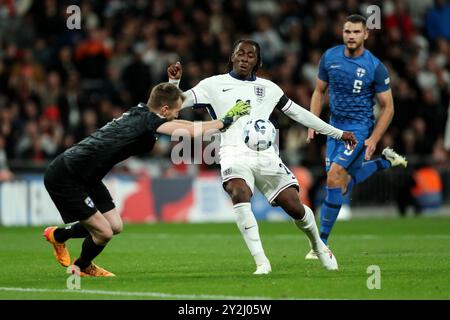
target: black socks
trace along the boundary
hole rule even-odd
[[[79,222],[78,223],[62,228],[57,228],[54,232],[54,237],[56,241],[62,243],[66,241],[71,238],[83,238],[88,237],[89,233],[85,227]]]
[[[82,250],[80,256],[74,263],[76,265],[82,270],[91,265],[92,260],[100,254],[105,247],[105,245],[99,245],[95,244],[93,240],[91,235],[89,234],[84,241],[82,245]]]

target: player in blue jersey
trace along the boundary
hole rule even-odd
[[[326,160],[327,180],[326,197],[320,211],[320,235],[323,241],[327,243],[330,232],[336,220],[343,201],[343,195],[351,191],[354,185],[363,181],[376,172],[394,166],[406,167],[407,161],[390,148],[385,148],[382,153],[382,157],[374,160],[370,160],[376,148],[377,144],[387,129],[394,115],[394,108],[388,72],[385,66],[368,50],[364,48],[364,42],[369,36],[365,17],[358,15],[350,15],[346,20],[343,27],[343,40],[344,44],[328,49],[321,57],[318,76],[310,107],[313,114],[320,116],[326,91],[328,88],[330,112],[330,124],[343,130],[354,132],[358,143],[353,150],[347,149],[342,142],[332,138],[327,137]],[[373,109],[375,96],[382,110],[376,124]],[[307,143],[313,139],[315,133],[313,129],[308,129]],[[311,251],[305,258],[315,258]]]

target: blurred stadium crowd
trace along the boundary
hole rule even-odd
[[[1,181],[10,177],[7,165],[19,168],[23,163],[34,164],[44,163],[69,146],[139,102],[146,102],[150,87],[162,81],[167,81],[166,67],[179,59],[185,68],[180,88],[187,90],[204,78],[214,74],[227,72],[227,64],[234,41],[240,38],[252,38],[261,44],[263,60],[260,76],[269,78],[282,87],[288,96],[308,109],[317,73],[319,60],[324,50],[341,43],[342,20],[352,12],[367,15],[366,6],[374,4],[381,7],[381,30],[372,30],[366,45],[389,68],[396,112],[394,119],[379,148],[389,145],[411,159],[424,156],[439,164],[447,164],[450,156],[444,144],[450,93],[450,5],[448,1],[417,0],[387,1],[226,0],[164,0],[110,1],[2,0],[0,4],[0,157]],[[280,144],[282,155],[289,165],[319,165],[323,164],[324,137],[316,139],[312,145],[305,145],[306,129],[278,112],[271,119],[281,130]],[[68,5],[77,4],[81,9],[81,29],[69,30],[66,25]],[[163,158],[170,155],[170,143],[163,140],[152,156]],[[208,119],[207,112],[186,110],[181,115],[189,119]],[[322,118],[329,119],[325,112]]]

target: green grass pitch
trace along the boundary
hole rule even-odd
[[[114,238],[95,262],[116,274],[117,278],[81,278],[80,290],[68,290],[65,283],[69,275],[54,259],[50,246],[42,237],[42,228],[0,228],[0,299],[184,299],[432,299],[450,299],[450,219],[434,217],[398,219],[357,219],[350,221],[338,221],[330,240],[331,247],[338,260],[340,269],[337,273],[324,270],[318,261],[307,261],[303,259],[309,248],[306,237],[290,222],[260,222],[260,231],[266,253],[271,261],[273,272],[266,276],[252,276],[255,267],[236,226],[232,224],[176,224],[126,225],[123,233]],[[367,268],[372,265],[379,266],[381,273],[381,289],[367,289],[367,280],[372,274],[367,274]],[[74,239],[68,242],[72,256],[78,256],[82,240]]]

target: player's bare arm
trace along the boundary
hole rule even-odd
[[[157,130],[157,132],[162,134],[171,135],[177,131],[182,132],[187,132],[190,136],[194,137],[199,136],[211,130],[218,130],[223,129],[224,125],[222,121],[218,119],[218,120],[209,121],[205,122],[194,122],[179,120],[175,120],[162,124]]]
[[[173,120],[178,123],[192,124],[192,121],[179,119],[175,119],[177,120]]]
[[[365,140],[366,152],[365,156],[365,160],[369,160],[372,156],[376,149],[377,144],[387,129],[391,122],[394,114],[394,107],[392,93],[390,89],[389,90],[382,92],[376,94],[377,99],[382,110],[379,118],[373,132],[369,138]]]
[[[316,86],[311,99],[310,110],[310,112],[319,117],[321,113],[325,96],[326,91],[328,87],[328,83],[320,79],[316,79]],[[314,137],[314,134],[317,132],[313,129],[309,127],[306,143],[310,143]]]
[[[242,101],[238,101],[233,107],[229,109],[225,116],[220,119],[204,122],[194,122],[183,120],[173,120],[165,123],[158,127],[157,132],[162,134],[171,135],[178,130],[185,130],[189,135],[193,137],[201,135],[208,131],[217,130],[221,130],[225,129],[231,125],[239,118],[250,113],[251,106],[247,103]]]

